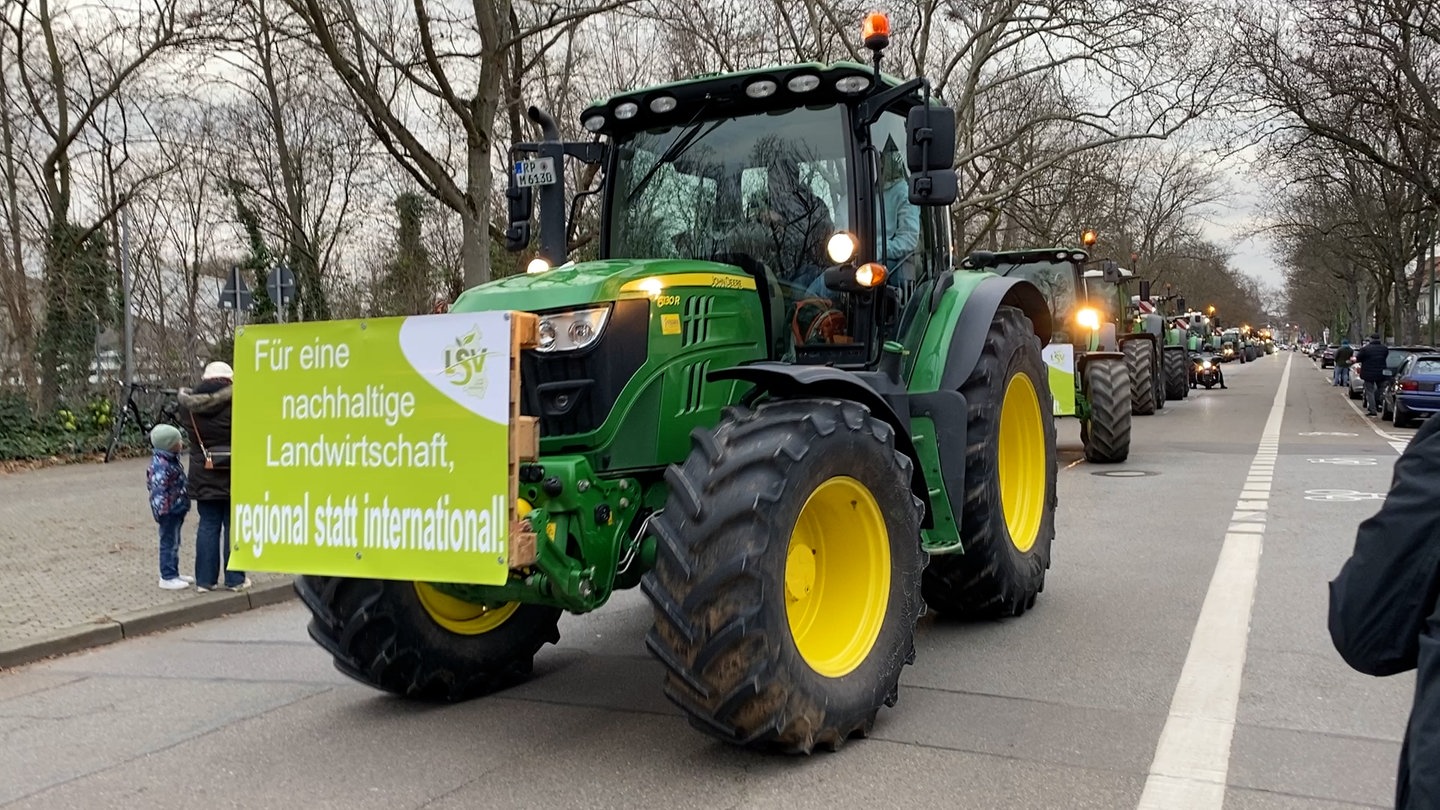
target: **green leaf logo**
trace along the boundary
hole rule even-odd
[[[484,365],[488,350],[482,349],[477,351],[470,346],[483,339],[477,327],[465,334],[456,337],[454,344],[446,348],[444,360],[444,373],[450,380],[451,384],[459,387],[467,393],[478,398],[483,398],[486,390],[486,380],[483,373]]]

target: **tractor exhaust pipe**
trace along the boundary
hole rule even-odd
[[[539,187],[539,255],[553,267],[566,263],[568,252],[566,233],[566,217],[564,171],[565,152],[556,120],[549,113],[535,106],[530,106],[527,113],[530,120],[540,126],[543,140],[537,145],[540,158],[552,158],[554,165],[555,181]]]

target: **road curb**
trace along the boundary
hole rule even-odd
[[[6,670],[43,659],[67,654],[177,627],[280,603],[295,598],[292,580],[285,579],[256,585],[246,592],[217,591],[197,595],[190,600],[121,613],[107,619],[60,630],[38,637],[15,642],[0,643],[0,671]]]

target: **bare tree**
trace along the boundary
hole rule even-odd
[[[329,318],[329,305],[322,283],[344,241],[353,236],[359,223],[360,188],[370,180],[375,146],[343,87],[336,87],[324,57],[297,39],[298,21],[286,5],[276,0],[242,0],[231,34],[235,50],[221,54],[229,86],[237,91],[238,101],[228,106],[227,127],[233,135],[234,152],[227,157],[229,179],[241,184],[247,195],[257,199],[265,226],[297,281],[298,313],[307,318]]]
[[[350,92],[362,116],[382,144],[426,193],[459,214],[462,222],[464,281],[467,286],[485,282],[492,276],[488,244],[494,163],[496,156],[495,126],[506,78],[513,73],[511,60],[524,60],[521,44],[603,11],[627,6],[633,0],[567,0],[555,3],[513,4],[508,0],[478,0],[462,13],[417,0],[406,10],[382,2],[366,8],[353,1],[286,0]],[[456,129],[464,138],[457,144],[446,136]]]
[[[76,222],[77,183],[74,163],[118,96],[159,53],[206,37],[206,18],[180,0],[155,0],[138,14],[110,7],[87,7],[82,15],[52,5],[51,0],[16,0],[5,7],[3,21],[15,70],[12,96],[24,99],[17,113],[32,139],[33,164],[25,168],[29,181],[38,189],[41,205],[36,215],[46,236],[43,265],[45,311],[39,349],[44,376],[40,390],[42,404],[55,401],[62,378],[84,379],[82,363],[103,320],[109,289],[102,229],[125,200],[105,197],[103,189],[85,189],[91,209]],[[152,178],[131,178],[131,187]]]

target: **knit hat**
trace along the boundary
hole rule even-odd
[[[202,375],[202,380],[221,379],[233,379],[234,373],[232,367],[228,364],[222,361],[215,361],[210,363],[206,366]]]
[[[159,450],[175,451],[183,445],[183,437],[179,429],[170,424],[162,423],[157,425],[150,431],[151,446]]]

